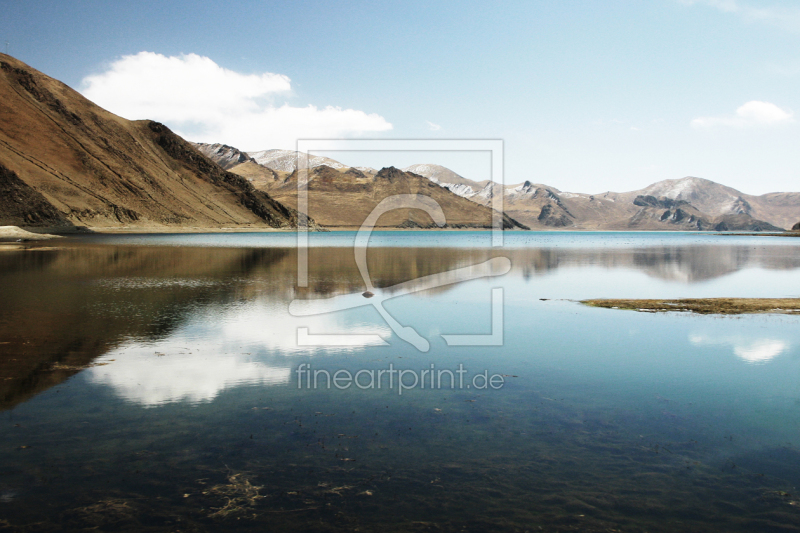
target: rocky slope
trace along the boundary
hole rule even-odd
[[[688,201],[703,212],[713,217],[719,217],[731,215],[746,215],[782,228],[789,228],[794,221],[800,205],[800,193],[774,193],[758,196],[749,195],[732,188],[701,178],[688,177],[678,180],[666,180],[647,187],[641,194],[662,195],[671,199]]]
[[[138,228],[215,227],[289,227],[296,223],[296,214],[238,175],[225,171],[163,125],[152,121],[128,121],[102,109],[65,85],[6,55],[0,54],[0,188],[4,193],[0,202],[0,223],[27,226],[88,226],[98,228],[134,227]]]
[[[277,171],[292,172],[296,169],[298,152],[289,150],[272,149],[255,152],[249,152],[248,156],[252,158],[255,162],[261,165]],[[332,168],[339,169],[348,168],[347,166],[332,159],[321,156],[314,156],[308,155],[308,163],[311,168],[324,165]]]
[[[563,192],[551,186],[526,181],[520,184],[504,186],[488,181],[476,182],[463,177],[442,165],[418,164],[404,168],[402,172],[420,175],[456,195],[489,208],[495,196],[502,193],[505,214],[522,225],[535,229],[729,231],[781,231],[791,225],[794,215],[800,208],[800,193],[776,193],[755,197],[708,180],[690,177],[679,180],[665,180],[641,190],[622,193],[608,192],[597,195]],[[229,169],[247,178],[257,187],[278,195],[280,200],[295,205],[296,200],[287,194],[285,184],[294,168],[297,152],[269,150],[256,153],[273,155],[257,160],[250,160]],[[310,157],[309,165],[313,170],[325,166],[346,174],[353,169],[339,162],[319,157]],[[363,179],[375,178],[379,172],[372,169],[362,169]],[[227,153],[209,154],[222,164],[226,163]],[[344,209],[345,205],[339,202],[332,202]]]
[[[375,175],[367,174],[354,168],[335,169],[324,165],[313,168],[308,175],[309,214],[322,226],[358,228],[383,198],[399,194],[419,194],[430,197],[442,207],[447,221],[447,228],[491,228],[493,210],[461,197],[419,175],[402,171],[393,167],[384,168]],[[427,213],[414,209],[398,209],[385,214],[378,220],[378,227],[425,228],[436,227]],[[284,204],[297,207],[297,179],[306,179],[305,171],[295,171],[283,179],[272,184],[269,193]],[[503,215],[503,225],[504,229],[529,229],[507,215]],[[232,171],[239,171],[237,166]]]
[[[73,225],[41,194],[28,185],[18,177],[16,173],[7,168],[0,163],[0,226],[41,226],[69,228]]]
[[[780,231],[791,226],[800,207],[800,193],[775,193],[759,196],[748,195],[708,180],[693,177],[659,182],[641,190],[622,193],[608,192],[596,195],[562,192],[554,187],[530,182],[502,187],[495,183],[470,181],[454,173],[449,174],[434,165],[413,165],[420,173],[455,193],[483,205],[489,205],[496,194],[504,194],[504,210],[512,217],[534,228],[557,228],[595,230],[659,230]],[[443,176],[448,176],[450,181],[443,181]],[[643,203],[642,198],[653,199]]]
[[[457,195],[484,206],[491,206],[494,197],[502,193],[505,213],[514,220],[535,229],[730,231],[781,231],[792,226],[800,209],[800,193],[773,193],[760,196],[752,196],[709,180],[693,177],[659,182],[640,190],[621,193],[609,192],[594,195],[590,194],[563,192],[551,186],[528,181],[503,187],[487,180],[478,182],[467,179],[447,168],[437,164],[418,164],[407,167],[402,171],[421,176]],[[229,168],[251,181],[258,188],[269,191],[281,187],[294,169],[297,152],[274,150],[250,153],[262,156]],[[340,162],[321,157],[311,157],[308,165],[313,168],[324,166],[346,172],[350,168]],[[218,154],[208,153],[224,166],[230,156],[225,152]],[[367,177],[375,177],[379,171],[358,168]]]
[[[462,197],[420,175],[390,167],[378,171],[370,168],[352,168],[325,157],[309,157],[310,172],[295,170],[297,153],[284,150],[268,150],[247,154],[255,157],[230,167],[230,171],[244,177],[257,188],[267,192],[275,199],[296,209],[298,200],[297,179],[308,179],[309,213],[322,227],[358,228],[378,203],[386,197],[398,194],[420,194],[432,197],[443,208],[449,228],[491,228],[493,210]],[[379,221],[379,227],[418,228],[436,227],[430,217],[421,210],[400,209],[385,214]],[[220,164],[228,164],[240,150],[222,145],[198,145],[199,149]],[[502,225],[506,229],[529,229],[524,225],[505,214]]]
[[[215,143],[216,144],[196,143],[193,142],[192,145],[199,151],[211,159],[226,170],[243,163],[250,161],[254,161],[251,157],[235,148],[227,145]]]

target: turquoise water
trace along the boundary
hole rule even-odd
[[[517,231],[502,233],[502,248],[611,248],[674,245],[679,238],[681,246],[722,244],[727,245],[747,246],[753,241],[751,236],[735,234],[692,232],[623,232],[608,231],[596,232],[554,231],[540,232],[530,231]],[[297,232],[292,231],[266,233],[254,232],[242,233],[146,234],[90,235],[74,237],[74,240],[96,243],[124,245],[158,245],[179,246],[275,248],[296,247],[298,240]],[[391,247],[478,248],[494,246],[492,231],[376,231],[371,234],[370,245],[376,247]],[[330,247],[351,247],[355,239],[356,231],[307,232],[310,245]],[[771,244],[785,244],[782,237],[760,237]]]
[[[81,237],[58,249],[0,253],[0,399],[3,410],[0,449],[0,526],[33,531],[71,529],[179,531],[262,530],[367,531],[791,531],[800,529],[800,316],[776,315],[730,317],[641,313],[585,307],[575,300],[591,298],[750,297],[800,297],[800,241],[788,238],[649,233],[506,233],[504,247],[493,249],[487,232],[390,232],[374,234],[368,259],[376,296],[368,300],[349,245],[353,233],[311,234],[308,288],[298,288],[294,234]],[[433,288],[451,271],[501,256],[511,259],[509,273]],[[314,316],[291,316],[292,300],[335,298],[343,309]],[[379,300],[395,320],[430,341],[425,353],[398,337],[372,303]],[[499,333],[502,345],[448,347],[442,335]],[[347,387],[327,386],[326,376],[338,372],[361,379]],[[502,327],[493,324],[492,293],[502,287]],[[391,369],[405,371],[404,389],[387,381]],[[372,378],[384,371],[380,389]]]

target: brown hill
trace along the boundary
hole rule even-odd
[[[447,228],[492,228],[492,210],[488,207],[479,205],[459,196],[419,175],[402,171],[393,167],[384,168],[375,175],[366,174],[354,168],[336,169],[325,166],[317,166],[310,171],[308,185],[309,213],[321,226],[340,227],[358,227],[383,198],[398,194],[419,194],[430,197],[442,207],[447,221]],[[412,209],[400,209],[386,213],[379,219],[379,227],[427,228],[435,226],[432,219],[423,211]],[[289,206],[296,207],[298,170],[284,178],[275,181],[269,190],[273,197]],[[503,225],[505,229],[529,229],[507,215],[503,215]]]
[[[56,226],[81,225],[99,228],[130,226],[138,228],[213,227],[288,227],[295,224],[296,214],[239,176],[225,171],[163,125],[150,121],[128,121],[102,109],[62,83],[43,74],[8,55],[0,54],[0,163],[3,167],[0,184],[3,191],[12,191],[15,199],[4,198],[0,206],[0,214],[4,224],[32,226]]]
[[[369,173],[334,162],[337,168],[327,166],[324,161],[310,162],[311,170],[308,175],[309,213],[321,226],[348,228],[357,228],[382,199],[397,194],[420,194],[433,198],[444,210],[448,228],[492,228],[492,209],[484,205],[479,205],[420,175],[390,167]],[[297,203],[297,186],[298,172],[293,161],[289,156],[296,157],[296,152],[270,150],[258,153],[264,154],[276,152],[285,153],[281,168],[292,168],[291,173],[262,164],[252,159],[231,167],[230,171],[248,179],[256,188],[266,191],[277,200],[296,209]],[[419,210],[400,209],[385,214],[379,221],[379,227],[422,228],[438,227],[426,213]],[[220,164],[225,164],[235,153],[243,153],[231,147],[215,148],[223,145],[197,144],[199,148]],[[506,214],[502,217],[504,229],[530,229]],[[303,170],[299,174],[306,180],[307,171]]]
[[[230,171],[247,179],[256,188],[263,191],[269,191],[277,185],[282,184],[290,173],[277,171],[263,166],[251,160],[231,168]]]

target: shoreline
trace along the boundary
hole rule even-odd
[[[783,233],[776,233],[772,232],[768,233],[761,233],[757,232],[751,233],[720,233],[720,236],[747,236],[770,237],[800,237],[800,231],[794,230],[788,230]]]
[[[44,236],[46,234],[53,236],[98,235],[151,234],[155,235],[221,233],[296,233],[298,228],[275,228],[268,226],[214,227],[187,227],[143,226],[97,227],[87,226],[71,228],[55,227],[32,227],[22,226],[20,229],[31,234]],[[655,230],[611,229],[569,229],[565,228],[543,229],[542,228],[526,230],[515,228],[513,229],[504,229],[503,232],[525,233],[567,233],[571,234],[618,233],[655,234],[677,234],[723,236],[789,237],[800,237],[800,231],[787,231],[783,233],[740,232],[736,233],[705,231]],[[376,226],[372,231],[391,232],[493,232],[493,228],[480,227],[410,228],[402,228],[394,226]],[[320,226],[319,229],[309,229],[308,233],[343,232],[357,232],[361,226]]]

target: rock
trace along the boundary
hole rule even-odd
[[[538,218],[539,222],[546,226],[553,227],[566,227],[574,225],[568,217],[566,213],[558,213],[552,204],[545,204],[542,208]]]
[[[72,225],[61,212],[40,193],[27,184],[14,172],[6,167],[0,161],[0,226],[23,226],[56,227],[71,228]]]
[[[792,231],[800,231],[800,222],[799,222],[793,226]]]
[[[675,200],[665,197],[657,198],[650,195],[639,195],[634,200],[634,205],[642,207],[654,207],[666,209],[672,209],[677,207],[689,205],[689,202],[681,200]]]

